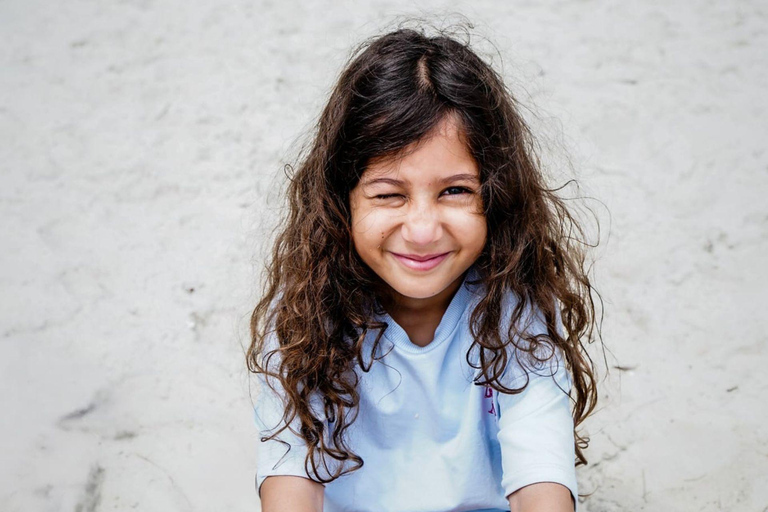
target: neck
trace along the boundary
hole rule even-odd
[[[403,328],[408,335],[412,343],[422,347],[428,345],[434,338],[434,334],[444,314],[463,281],[463,274],[444,290],[434,296],[426,298],[416,298],[408,297],[395,293],[387,297],[383,302],[384,308],[394,321]]]

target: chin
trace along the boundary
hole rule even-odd
[[[405,297],[412,299],[428,299],[433,297],[439,294],[443,290],[431,291],[425,291],[424,288],[414,288],[400,289],[394,288],[395,292]]]
[[[427,280],[423,279],[415,279],[411,282],[387,283],[394,292],[404,297],[412,299],[429,299],[438,295],[451,286],[455,280],[447,279],[430,283]]]

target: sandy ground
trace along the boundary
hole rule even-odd
[[[312,123],[352,44],[388,26],[396,15],[461,12],[477,23],[476,31],[494,41],[503,60],[503,72],[524,103],[535,107],[534,125],[560,178],[568,156],[575,172],[604,226],[595,278],[605,300],[604,335],[612,374],[603,382],[601,409],[589,422],[591,464],[578,472],[586,511],[768,511],[768,393],[765,253],[768,248],[768,128],[768,7],[763,1],[615,1],[315,2],[187,2],[179,0],[72,1],[6,0],[0,2],[0,285],[0,387],[0,509],[4,511],[242,511],[259,509],[253,486],[256,438],[242,353],[258,275],[260,249],[278,210],[281,168]],[[478,39],[478,50],[500,66],[492,46]]]

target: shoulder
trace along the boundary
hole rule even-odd
[[[547,324],[542,309],[532,301],[526,300],[513,290],[507,290],[502,294],[498,317],[498,330],[504,341],[512,334],[531,336],[548,335]],[[475,283],[471,284],[467,280],[467,285],[472,294],[472,309],[480,307],[480,303],[487,293],[486,285],[478,279]]]
[[[512,291],[507,291],[504,296],[502,302],[499,332],[502,342],[507,349],[509,358],[504,374],[505,385],[521,386],[535,377],[555,377],[559,380],[569,380],[563,352],[558,345],[557,338],[563,335],[559,309],[556,302],[554,324],[551,328],[542,309],[536,302],[524,299]]]

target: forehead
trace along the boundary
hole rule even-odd
[[[362,177],[364,181],[381,177],[386,177],[410,180],[420,177],[443,176],[457,173],[479,175],[478,166],[471,153],[459,123],[453,116],[446,116],[432,131],[423,138],[407,147],[399,155],[372,159],[367,166]]]

